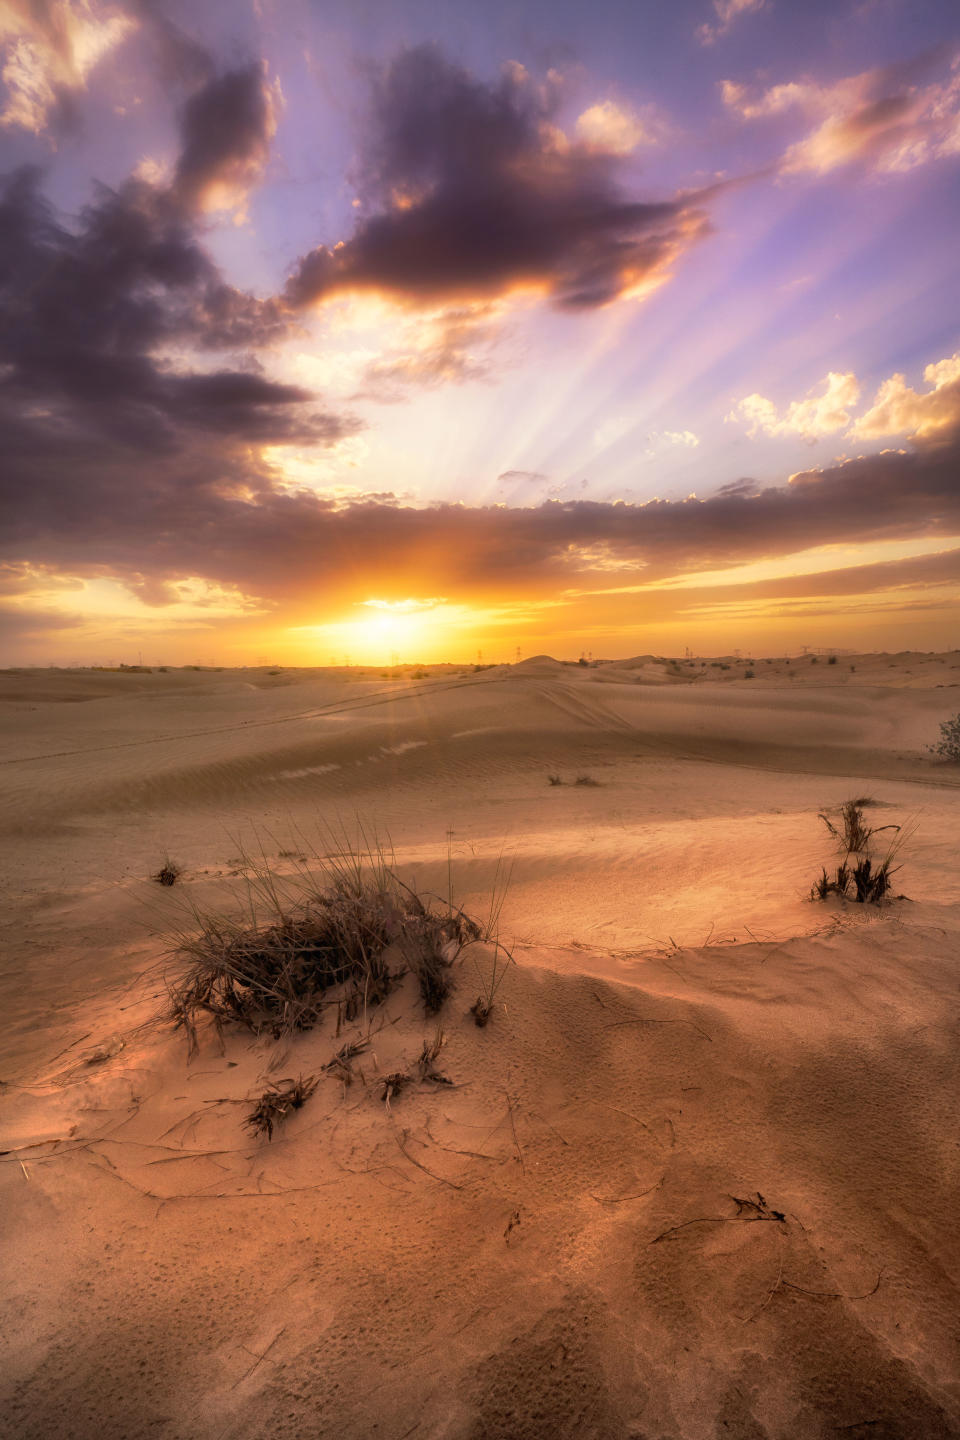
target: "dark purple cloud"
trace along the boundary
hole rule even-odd
[[[708,227],[693,198],[653,204],[628,198],[615,180],[615,158],[561,139],[551,122],[556,101],[549,88],[537,87],[518,66],[507,70],[499,81],[488,86],[446,60],[434,46],[422,46],[405,52],[375,79],[372,123],[357,180],[368,210],[350,237],[332,248],[322,244],[300,260],[286,290],[292,305],[304,306],[348,291],[378,291],[405,301],[428,303],[500,295],[522,286],[538,288],[564,309],[586,309],[611,301],[663,268]]]
[[[27,168],[0,179],[0,416],[14,450],[82,454],[96,437],[140,452],[183,451],[203,435],[218,436],[225,447],[216,468],[221,469],[232,445],[289,441],[330,443],[358,428],[355,422],[317,410],[308,391],[270,381],[254,359],[238,364],[237,354],[268,346],[289,332],[289,317],[279,300],[258,298],[228,285],[198,240],[197,213],[219,187],[236,194],[262,162],[272,123],[259,65],[210,79],[184,106],[181,123],[183,146],[172,186],[164,188],[133,177],[114,190],[101,186],[73,225],[64,224],[43,197],[38,171]],[[188,370],[186,356],[197,366],[197,351],[229,351],[234,356],[229,368]]]
[[[158,454],[131,481],[128,458],[119,444],[68,450],[70,465],[57,464],[56,433],[23,449],[14,444],[7,468],[14,481],[6,502],[0,553],[75,572],[78,565],[161,582],[194,573],[283,603],[298,604],[342,600],[385,589],[398,595],[420,593],[427,573],[432,591],[463,600],[486,596],[555,594],[567,588],[630,584],[631,569],[604,570],[604,558],[636,563],[636,578],[645,582],[698,569],[784,555],[844,538],[871,540],[960,534],[960,435],[941,445],[859,459],[751,495],[733,494],[644,504],[551,501],[531,507],[441,505],[418,510],[382,496],[344,504],[306,492],[288,494],[271,489],[270,476],[256,460],[237,452],[225,463],[219,443],[196,447],[188,457]]]
[[[218,191],[223,199],[241,198],[260,175],[268,157],[269,146],[275,127],[273,99],[266,82],[262,65],[256,63],[211,79],[186,102],[181,115],[181,148],[172,192],[187,210],[201,209],[217,201]]]

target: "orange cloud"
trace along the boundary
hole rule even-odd
[[[850,434],[859,438],[873,438],[904,433],[918,439],[927,439],[950,430],[960,422],[960,351],[950,357],[927,366],[924,371],[924,378],[933,388],[923,394],[907,386],[903,374],[895,374],[881,385],[871,407],[851,428]]]
[[[642,117],[636,111],[607,99],[593,105],[580,114],[576,122],[576,133],[579,140],[589,150],[612,155],[627,155],[640,146],[655,143],[662,128],[649,115]]]

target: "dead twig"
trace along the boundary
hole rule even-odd
[[[401,1152],[409,1162],[435,1180],[446,1185],[454,1190],[461,1191],[464,1187],[432,1171],[410,1154],[405,1144],[409,1132],[405,1130],[401,1131],[395,1131],[395,1138]]]
[[[521,1170],[525,1175],[525,1164],[523,1151],[518,1136],[515,1122],[513,1106],[514,1102],[512,1097],[507,1095],[507,1101],[511,1128]]]

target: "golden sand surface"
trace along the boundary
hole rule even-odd
[[[960,711],[960,653],[671,661],[649,656],[581,668],[540,656],[515,666],[413,670],[23,671],[0,673],[0,1152],[0,1433],[22,1440],[258,1440],[262,1437],[399,1440],[811,1440],[839,1436],[921,1440],[960,1435],[960,768],[930,756],[942,722]],[[403,880],[482,915],[509,868],[498,933],[513,955],[485,1029],[468,1013],[492,963],[489,945],[462,953],[443,1015],[445,1086],[413,1084],[384,1104],[381,1077],[410,1066],[435,1029],[408,977],[380,1007],[335,1036],[334,1019],[287,1039],[205,1030],[196,1056],[164,1017],[171,945],[199,912],[237,911],[255,860],[293,887],[333,843],[363,834],[390,847]],[[881,907],[809,900],[811,884],[836,851],[819,815],[861,796],[870,825],[903,826],[893,899]],[[267,1139],[243,1125],[253,1100],[272,1080],[320,1074],[316,1093]],[[369,1044],[349,1088],[321,1067],[365,1023]],[[170,889],[150,879],[169,856],[184,872]]]

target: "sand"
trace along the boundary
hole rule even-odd
[[[925,751],[960,705],[960,653],[675,662],[644,656],[594,667],[562,666],[548,656],[481,672],[429,666],[427,679],[343,671],[6,672],[0,675],[0,843],[2,847],[0,1432],[20,1440],[248,1440],[268,1436],[450,1440],[923,1438],[960,1435],[960,1284],[958,1098],[960,1050],[960,772]],[[254,850],[292,883],[331,828],[361,825],[392,843],[404,878],[484,912],[499,868],[513,864],[499,929],[514,954],[485,1030],[468,1013],[490,967],[489,947],[462,955],[443,1020],[446,1087],[415,1083],[385,1106],[377,1078],[411,1063],[434,1031],[408,978],[371,1019],[375,1032],[349,1089],[330,1075],[269,1142],[243,1126],[250,1100],[271,1080],[318,1073],[337,1047],[332,1020],[292,1040],[207,1033],[195,1058],[163,1017],[165,955],[193,907],[237,907]],[[864,795],[870,823],[906,826],[893,900],[882,908],[809,901],[810,883],[834,854],[818,812]],[[167,854],[184,868],[170,890],[151,881]]]

